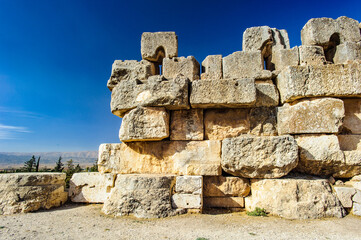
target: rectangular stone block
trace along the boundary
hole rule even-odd
[[[290,66],[283,69],[276,79],[277,86],[280,93],[282,103],[286,102],[290,102],[300,98],[311,97],[331,96],[338,97],[361,97],[361,65],[355,62],[351,64],[332,64],[321,66]]]
[[[83,172],[81,173],[74,173],[71,179],[70,178],[69,196],[72,202],[95,203],[104,203],[107,198],[110,194],[111,189],[114,187],[115,178],[115,174],[110,173],[104,174],[97,172]]]
[[[203,189],[203,177],[201,176],[178,176],[176,179],[176,184],[175,189],[176,193],[183,194],[189,194],[198,195],[202,195]]]
[[[141,80],[145,80],[149,77],[156,74],[156,68],[154,64],[148,61],[144,60],[143,60],[139,62],[135,60],[127,60],[123,61],[119,60],[115,60],[112,66],[112,70],[110,78],[107,84],[108,88],[112,91],[112,90],[120,81],[125,80],[133,80],[137,79]]]
[[[302,66],[309,65],[324,65],[326,64],[326,60],[324,52],[324,49],[320,46],[313,46],[301,45],[299,48],[300,65]]]
[[[164,57],[168,58],[178,57],[178,40],[177,35],[173,32],[143,32],[141,39],[141,51],[142,59],[146,59],[150,61],[160,63],[161,65],[161,61]]]
[[[200,66],[197,60],[192,56],[188,56],[187,58],[183,57],[165,58],[163,60],[162,70],[162,74],[166,78],[174,78],[179,75],[186,77],[191,81],[199,79],[200,67]]]
[[[340,149],[344,151],[361,151],[361,135],[338,135],[339,145],[340,143]]]
[[[189,109],[188,90],[188,86],[189,80],[184,77],[178,77],[174,79],[166,79],[161,76],[153,76],[144,81],[126,80],[119,82],[112,92],[111,103],[111,109],[112,113],[118,116],[123,117],[126,112],[138,106],[164,107],[170,110]]]
[[[210,80],[194,81],[190,84],[192,84],[190,96],[190,101],[192,108],[233,108],[251,106],[255,104],[256,100],[256,94],[255,79],[241,79],[239,80]]]
[[[344,117],[342,128],[343,126],[343,131],[345,131],[348,133],[357,134],[361,134],[361,99],[343,99],[344,103],[345,111],[345,119]]]
[[[203,109],[192,109],[188,110],[171,111],[171,120],[170,129],[171,127],[170,138],[172,140],[203,140],[204,138],[203,114]]]
[[[217,175],[221,175],[220,159],[221,151],[221,145],[220,141],[162,141],[158,142],[136,142],[116,144],[101,144],[99,148],[99,153],[98,164],[99,172],[106,173],[133,174],[165,174],[210,176]]]
[[[347,63],[351,61],[357,60],[361,60],[361,42],[346,42],[342,44],[336,46],[336,51],[333,60],[335,64],[343,64]]]
[[[293,105],[287,104],[278,108],[278,131],[280,135],[285,134],[321,133],[337,133],[342,124],[342,120],[344,116],[344,105],[342,100],[331,98],[322,98],[320,99],[314,99],[302,101]]]
[[[204,113],[204,121],[205,135],[205,139],[214,140],[222,140],[229,137],[235,137],[239,136],[248,132],[250,128],[250,123],[248,117],[249,109],[207,109]]]
[[[264,67],[264,62],[260,51],[253,51],[245,52],[237,51],[223,58],[222,66],[223,68],[223,78],[225,79],[229,78],[232,79],[253,78],[257,75],[259,75],[259,72],[263,71]]]
[[[277,112],[275,107],[261,107],[259,108],[252,108],[250,111],[249,117],[250,125],[250,134],[260,136],[273,136],[277,135]]]
[[[204,203],[203,204],[205,208],[242,208],[245,206],[244,201],[244,197],[207,197],[203,199]]]
[[[299,51],[297,46],[290,49],[276,49],[272,51],[272,57],[271,61],[274,65],[275,66],[275,70],[281,70],[288,66],[295,66],[299,65]]]
[[[263,107],[263,106],[267,107],[274,106],[278,106],[279,102],[279,95],[278,91],[276,87],[272,82],[271,80],[267,82],[256,82],[256,101],[255,106],[258,107]]]
[[[123,118],[119,134],[119,137],[122,142],[141,141],[158,141],[163,139],[169,137],[169,115],[165,108],[159,107],[138,107],[128,112],[127,112]]]
[[[172,195],[172,207],[178,209],[176,208],[191,209],[202,209],[203,205],[203,200],[201,195],[185,194],[181,194],[175,193],[177,194]]]
[[[222,67],[222,55],[210,55],[206,57],[202,63],[202,70],[201,79],[204,80],[204,79],[209,80],[216,79],[221,79],[223,78]]]
[[[204,197],[246,197],[250,192],[250,185],[249,180],[245,178],[235,177],[213,176],[208,177],[203,178],[204,183],[203,188],[203,193]]]

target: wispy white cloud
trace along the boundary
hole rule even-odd
[[[7,114],[15,115],[19,117],[31,118],[35,118],[40,119],[45,117],[44,115],[33,112],[27,111],[18,110],[14,109],[8,109],[10,108],[0,106],[0,113],[9,113]]]
[[[5,139],[15,139],[17,134],[20,133],[30,133],[30,131],[25,127],[17,126],[13,126],[5,125],[0,123],[0,139],[4,140]]]

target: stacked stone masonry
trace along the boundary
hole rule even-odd
[[[318,18],[309,20],[301,31],[302,45],[291,48],[287,32],[266,26],[248,28],[243,35],[242,51],[237,51],[227,56],[209,55],[200,63],[192,56],[178,57],[178,38],[174,32],[143,33],[141,41],[141,62],[115,60],[107,87],[112,91],[111,113],[123,118],[119,134],[121,143],[100,144],[98,161],[99,174],[75,174],[72,180],[70,198],[77,202],[104,202],[103,213],[114,215],[132,215],[143,218],[165,217],[192,211],[200,212],[204,209],[223,208],[239,211],[251,211],[260,206],[271,214],[291,219],[341,217],[350,212],[361,216],[361,39],[359,22],[346,17],[336,19]]]

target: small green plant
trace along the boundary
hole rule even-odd
[[[6,227],[4,226],[0,226],[0,229],[4,229]]]
[[[256,207],[255,210],[254,210],[250,212],[247,211],[246,214],[249,216],[267,216],[267,214],[266,210],[262,208]]]
[[[197,237],[199,238],[196,238],[196,240],[210,240],[207,238],[201,237]]]

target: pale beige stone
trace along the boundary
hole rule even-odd
[[[177,176],[176,181],[175,189],[176,193],[183,194],[187,194],[202,195],[203,189],[203,177],[201,176]]]
[[[106,199],[110,194],[111,189],[114,187],[115,178],[115,174],[107,173],[109,174],[104,174],[97,172],[83,172],[81,173],[74,173],[69,183],[69,196],[72,202],[93,203],[104,203]]]
[[[176,209],[178,208],[183,209],[202,209],[203,205],[203,199],[201,195],[185,194],[181,194],[177,193],[173,195],[172,196],[172,207]]]
[[[112,90],[120,81],[125,80],[134,80],[138,79],[141,80],[145,80],[149,77],[156,74],[156,68],[154,64],[148,61],[144,60],[143,60],[139,62],[135,60],[124,60],[126,61],[119,60],[115,60],[112,66],[112,70],[110,78],[107,84],[108,88],[112,91]]]
[[[277,70],[281,70],[287,66],[297,66],[299,63],[299,50],[297,46],[290,49],[276,49],[272,50],[272,58],[271,60],[274,65],[276,71]]]
[[[361,135],[338,135],[339,145],[340,143],[340,149],[344,151],[353,151],[358,150],[356,151],[361,151]]]
[[[141,141],[158,141],[163,139],[169,137],[169,115],[165,108],[161,107],[138,107],[125,114],[122,121],[121,127],[119,133],[119,137],[122,142]]]
[[[255,79],[240,79],[238,80],[208,80],[194,81],[190,84],[192,84],[190,96],[190,103],[193,108],[235,108],[251,106],[255,104],[256,100],[256,94]]]
[[[188,110],[171,111],[170,140],[203,140],[204,138],[203,112],[203,109],[192,109]]]
[[[101,211],[107,215],[122,216],[132,215],[138,218],[156,218],[172,216],[178,212],[171,207],[171,192],[175,182],[175,176],[153,175],[123,175],[119,174],[116,179],[114,188],[112,188],[110,195],[106,200]]]
[[[298,165],[298,148],[296,142],[292,136],[277,136],[265,137],[267,136],[260,137],[247,135],[235,138],[228,138],[222,141],[222,169],[226,172],[235,176],[239,176],[247,178],[279,178],[287,174]]]
[[[343,121],[343,125],[342,126],[344,131],[346,131],[349,133],[357,134],[361,134],[361,99],[343,99],[344,103],[345,111],[345,117]]]
[[[192,56],[188,56],[187,58],[183,57],[165,58],[163,60],[162,70],[162,74],[166,78],[174,78],[179,75],[186,77],[191,81],[199,79],[200,67],[200,66],[197,60]]]
[[[0,174],[0,215],[6,215],[11,214],[32,212],[41,209],[49,209],[63,205],[67,200],[67,192],[65,192],[65,173],[33,173],[14,173]]]
[[[302,66],[309,65],[324,65],[326,64],[326,60],[324,52],[324,49],[320,46],[313,46],[301,45],[299,48],[300,65]]]
[[[255,106],[257,107],[261,107],[266,106],[264,107],[277,106],[279,103],[279,94],[277,89],[275,85],[271,82],[256,82],[256,101]]]
[[[250,128],[250,122],[248,118],[249,109],[207,109],[204,113],[204,121],[205,135],[205,139],[216,140],[221,140],[230,137],[234,137],[239,136],[248,132]]]
[[[228,177],[220,176],[212,176],[208,177],[204,177],[203,193],[204,197],[246,197],[250,192],[250,184],[248,179],[244,178],[227,176]]]
[[[210,55],[206,57],[202,63],[202,70],[201,79],[221,79],[223,78],[222,67],[222,55]]]
[[[361,216],[361,190],[356,190],[356,194],[354,195],[352,201],[353,199],[353,207],[352,212],[354,215]]]
[[[280,93],[282,103],[286,102],[290,102],[300,98],[319,96],[320,97],[330,96],[339,97],[350,97],[354,96],[357,97],[361,96],[361,64],[354,62],[350,64],[330,64],[322,66],[289,66],[282,70],[275,80]]]
[[[337,133],[342,124],[342,120],[344,116],[344,105],[342,100],[331,98],[324,98],[320,99],[305,100],[292,105],[286,103],[281,107],[278,108],[278,130],[279,134],[291,134],[314,133]]]
[[[220,159],[221,151],[221,145],[220,141],[162,141],[160,142],[136,142],[116,144],[101,144],[99,148],[99,153],[98,164],[99,172],[106,173],[135,174],[166,174],[189,175],[201,175],[206,176],[221,175]]]
[[[161,63],[163,58],[167,57],[168,58],[178,57],[178,38],[175,32],[143,32],[141,39],[141,51],[142,59],[146,59],[150,61]]]
[[[345,187],[335,186],[334,189],[337,196],[341,203],[344,208],[352,208],[353,203],[352,198],[356,193],[356,191],[354,188],[350,187]]]
[[[264,62],[260,51],[255,51],[243,52],[239,51],[231,54],[223,58],[222,64],[223,70],[223,78],[227,79],[228,78],[234,79],[247,78],[255,78],[256,75],[264,69]]]
[[[277,135],[277,112],[275,107],[262,107],[258,108],[252,108],[250,111],[249,117],[250,125],[250,134],[254,135],[263,136],[272,136]]]
[[[185,77],[178,77],[174,79],[166,79],[161,76],[152,76],[146,81],[125,80],[118,83],[112,92],[111,103],[111,109],[112,113],[118,116],[123,117],[126,112],[139,106],[165,107],[170,110],[189,109],[188,88],[189,80]]]
[[[335,55],[333,59],[335,64],[345,64],[350,62],[354,60],[361,60],[361,42],[356,43],[352,42],[346,42],[343,44],[341,44],[336,47],[336,50]]]
[[[346,212],[337,198],[332,192],[332,189],[326,179],[320,179],[308,176],[291,176],[279,179],[252,179],[251,182],[252,196],[245,198],[246,211],[253,211],[256,207],[263,208],[272,215],[276,215],[288,219],[311,219],[329,217],[341,217],[345,216]]]
[[[207,197],[203,199],[203,204],[205,208],[244,208],[245,204],[244,203],[244,197]]]
[[[244,31],[243,35],[242,48],[243,51],[252,51],[261,50],[268,47],[267,44],[268,45],[272,46],[272,40],[273,40],[271,27],[266,26],[261,26],[257,27],[254,27],[248,28]]]

